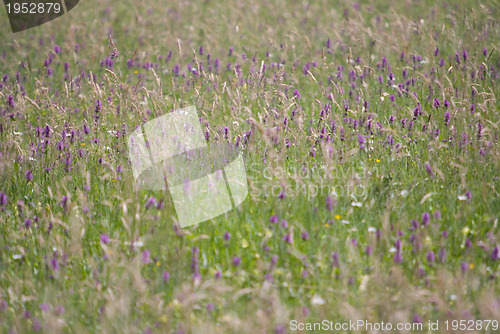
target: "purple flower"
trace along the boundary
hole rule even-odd
[[[241,258],[235,256],[235,257],[232,258],[232,262],[233,266],[238,267],[241,263]]]
[[[216,271],[214,275],[214,279],[219,280],[217,279],[221,279],[222,275],[221,271]]]
[[[467,271],[468,267],[469,266],[467,262],[462,262],[460,266],[463,273],[465,273]]]
[[[54,52],[58,54],[62,53],[61,52],[61,50],[59,46],[57,45],[55,45],[54,48]]]
[[[29,229],[32,227],[32,220],[28,218],[25,220],[25,226],[28,230]]]
[[[279,199],[282,200],[285,198],[286,198],[286,194],[284,190],[282,190],[278,196]]]
[[[428,225],[430,221],[430,217],[429,213],[425,212],[422,216],[422,222],[423,226],[427,226]]]
[[[365,254],[366,252],[367,256],[371,256],[373,252],[373,251],[371,246],[367,246],[365,249]]]
[[[434,262],[435,260],[435,255],[433,251],[429,251],[426,256],[428,262]]]
[[[151,207],[156,205],[156,199],[154,197],[150,197],[146,202],[145,206],[147,210],[148,209]]]
[[[325,200],[326,202],[326,207],[328,211],[332,211],[334,206],[336,206],[336,200],[334,200],[330,197],[332,196],[327,196]]]
[[[402,262],[403,260],[402,256],[400,252],[396,252],[394,256],[394,262],[397,263],[397,264]]]
[[[3,192],[4,191],[0,192],[0,205],[4,206],[5,205],[8,203],[8,199],[5,193]]]
[[[170,280],[170,273],[168,271],[164,271],[166,272],[163,272],[162,276],[165,283],[168,283]]]
[[[301,97],[300,92],[299,93],[298,89],[295,89],[293,93],[293,96],[297,98],[298,99],[302,98]]]
[[[446,260],[446,250],[445,248],[441,248],[438,252],[438,257],[440,262],[445,262]]]
[[[467,191],[465,194],[465,195],[469,201],[472,199],[472,195],[470,191]]]
[[[358,136],[358,141],[360,145],[361,150],[362,149],[365,148],[365,145],[364,145],[366,142],[365,138],[360,134],[356,135]]]
[[[500,258],[499,250],[498,246],[495,246],[492,251],[491,255],[491,259],[496,261],[497,260]]]
[[[442,216],[440,211],[438,210],[437,209],[434,213],[434,218],[437,220],[441,219]]]
[[[208,303],[206,307],[208,312],[212,312],[214,309],[214,305],[212,303]]]
[[[435,174],[433,170],[432,169],[432,168],[429,163],[426,163],[425,168],[427,172],[429,175],[429,176],[433,177]]]
[[[150,251],[148,250],[144,250],[142,253],[142,262],[145,264],[147,264],[151,262],[150,255]]]
[[[29,170],[25,173],[26,179],[29,182],[33,180],[33,174],[31,170]]]
[[[229,241],[231,237],[230,233],[229,232],[225,232],[224,236],[224,240],[227,241]]]
[[[292,241],[292,238],[290,233],[286,233],[284,237],[283,236],[283,241],[284,239],[285,243],[290,243],[291,245]]]
[[[101,242],[105,244],[108,244],[110,239],[109,240],[109,236],[106,234],[101,234],[100,237]]]
[[[50,305],[46,303],[43,303],[39,305],[40,309],[44,312],[45,312],[49,311],[50,307]]]
[[[301,237],[304,241],[309,239],[309,233],[307,231],[303,231]]]
[[[278,216],[276,215],[274,215],[269,218],[269,222],[275,224],[278,222]]]
[[[436,98],[434,100],[434,106],[435,108],[439,108],[441,104],[440,105],[440,100]]]
[[[283,228],[287,228],[288,226],[288,222],[287,221],[283,219],[281,223],[281,225]]]

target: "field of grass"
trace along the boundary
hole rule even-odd
[[[0,17],[0,332],[11,333],[292,333],[290,322],[311,323],[326,320],[340,323],[359,320],[372,322],[422,324],[424,329],[391,330],[395,333],[456,333],[452,320],[500,320],[500,151],[499,147],[500,123],[500,8],[496,0],[435,2],[430,0],[374,1],[187,1],[84,1],[58,20],[12,35],[5,10]],[[249,190],[248,198],[236,209],[205,223],[180,229],[169,191],[145,191],[134,182],[127,152],[127,138],[137,127],[174,109],[195,105],[208,143],[229,142],[244,150]],[[467,333],[499,333],[490,325],[486,331],[475,323]],[[342,333],[377,333],[368,329],[338,331]],[[428,322],[439,322],[439,330],[428,329]]]

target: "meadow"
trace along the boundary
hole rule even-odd
[[[444,327],[445,322],[467,321],[468,333],[499,333],[485,320],[500,321],[500,195],[500,101],[500,8],[496,0],[434,2],[429,0],[373,1],[186,1],[133,1],[85,0],[63,17],[35,28],[12,35],[5,10],[0,15],[0,332],[14,333],[292,333],[291,320],[299,323],[364,321],[392,323],[423,324],[423,329],[390,330],[396,333],[458,333],[464,328]],[[134,181],[127,152],[127,136],[143,124],[173,110],[195,105],[208,143],[230,143],[244,152],[249,190],[246,200],[235,210],[192,227],[180,228],[169,191],[144,191]],[[371,329],[345,330],[338,333],[381,333]],[[439,331],[428,328],[428,321],[440,323]]]

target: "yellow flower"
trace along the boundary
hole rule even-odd
[[[327,222],[325,225],[325,228],[328,228],[329,226],[329,224]]]
[[[81,146],[85,146],[85,143],[81,143]]]
[[[139,72],[136,70],[133,72],[136,74]]]
[[[380,163],[380,159],[376,159],[377,164],[379,161]]]
[[[158,266],[160,266],[161,264],[158,260],[156,264]]]
[[[372,161],[372,158],[369,158],[369,161]]]
[[[469,266],[470,269],[474,269],[475,266],[472,262]]]
[[[335,215],[335,219],[336,219],[338,220],[342,218],[341,215],[337,215],[339,214]]]

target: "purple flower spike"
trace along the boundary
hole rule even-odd
[[[278,222],[278,216],[276,215],[274,215],[269,218],[269,222],[275,224]]]
[[[231,237],[230,233],[229,232],[225,232],[224,236],[224,240],[227,241],[229,241]]]
[[[241,263],[241,258],[235,256],[234,258],[233,256],[232,262],[233,266],[238,267]]]
[[[31,170],[29,170],[25,173],[26,179],[29,182],[33,180],[33,174]]]
[[[106,234],[101,234],[100,237],[101,242],[105,244],[108,244],[110,239],[109,240],[109,236]]]
[[[497,245],[496,247],[494,247],[492,252],[491,255],[491,259],[496,261],[497,260],[500,258],[499,249]]]
[[[435,255],[433,251],[429,251],[426,256],[428,262],[434,262],[435,260]]]
[[[298,99],[302,98],[301,97],[300,92],[299,93],[298,89],[295,89],[293,93],[293,96],[297,98]]]
[[[151,262],[150,255],[150,251],[148,250],[144,250],[142,253],[142,262],[145,264],[147,264]]]
[[[425,168],[429,176],[433,177],[435,174],[433,170],[432,169],[432,168],[429,163],[426,163]]]
[[[168,283],[170,280],[170,273],[168,271],[164,271],[166,272],[163,272],[162,276],[165,283]]]
[[[434,100],[434,106],[435,108],[439,108],[441,104],[440,105],[440,100],[436,98]]]
[[[422,216],[422,224],[423,226],[427,226],[428,225],[430,221],[430,217],[429,213],[425,212]]]

